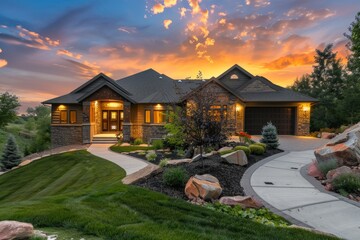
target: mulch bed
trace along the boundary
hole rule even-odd
[[[200,161],[178,165],[184,168],[190,177],[196,174],[208,174],[212,175],[218,179],[223,189],[222,196],[233,196],[240,195],[244,196],[243,188],[240,185],[240,181],[243,175],[248,168],[255,163],[263,159],[283,151],[276,149],[274,150],[267,150],[264,155],[258,156],[254,155],[250,155],[248,159],[248,165],[243,167],[238,165],[228,163],[222,160],[220,156],[213,156]],[[164,184],[162,178],[163,172],[160,173],[145,180],[135,183],[135,185],[146,188],[169,195],[169,196],[181,199],[188,199],[184,193],[184,187],[175,189]],[[164,169],[164,171],[169,168],[176,167],[168,165]]]
[[[173,160],[178,159],[182,159],[186,158],[184,156],[180,156],[174,151],[169,151],[155,150],[155,152],[157,155],[156,159],[153,161],[150,162],[157,165],[160,163],[160,160],[165,158]],[[127,155],[142,159],[148,161],[146,158],[146,155],[133,152],[129,152]]]

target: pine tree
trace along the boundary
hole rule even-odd
[[[267,125],[264,126],[262,130],[262,140],[261,138],[260,142],[264,143],[269,147],[275,149],[279,146],[279,141],[277,132],[277,128],[270,122],[268,122]]]
[[[18,147],[13,136],[10,136],[8,139],[2,156],[1,163],[2,164],[4,169],[10,169],[14,167],[19,165],[21,161],[21,157],[19,154]]]

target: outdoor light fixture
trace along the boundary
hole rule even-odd
[[[310,110],[310,106],[308,105],[306,105],[302,107],[302,109],[304,113],[304,117],[307,118],[307,112],[311,111]]]
[[[242,108],[240,104],[236,104],[236,110],[237,112],[241,111],[241,107]]]

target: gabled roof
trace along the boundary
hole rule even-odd
[[[234,65],[223,73],[216,78],[219,79],[228,74],[235,69],[236,69],[243,73],[249,77],[251,78],[254,77],[253,75],[237,64]]]

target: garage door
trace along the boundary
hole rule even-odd
[[[261,134],[262,128],[266,124],[271,121],[277,128],[278,134],[283,135],[294,135],[295,131],[295,108],[291,107],[245,107],[245,131],[250,134],[257,135]]]

